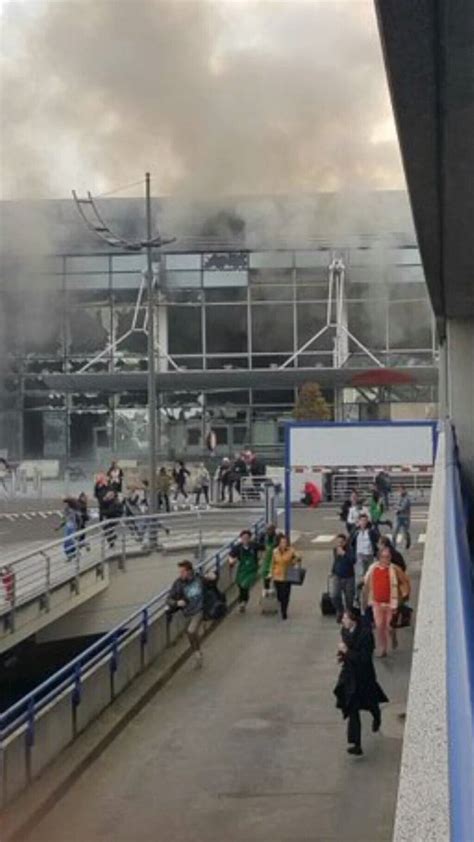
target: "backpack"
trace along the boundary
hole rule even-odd
[[[204,619],[214,621],[222,619],[227,614],[227,602],[226,595],[218,589],[214,583],[208,584],[206,583],[204,590],[203,603],[203,615]]]

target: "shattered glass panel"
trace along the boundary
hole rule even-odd
[[[71,354],[91,353],[98,352],[106,349],[111,340],[111,309],[107,307],[85,307],[73,309],[68,315],[69,349]]]
[[[148,414],[146,409],[117,409],[115,413],[115,426],[116,446],[117,452],[122,454],[139,452],[141,451],[145,452],[148,446]]]

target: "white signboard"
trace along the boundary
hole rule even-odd
[[[397,422],[384,424],[373,423],[335,424],[322,425],[312,424],[301,424],[289,425],[287,444],[286,466],[292,468],[383,466],[398,465],[428,466],[434,463],[436,424],[428,422]]]

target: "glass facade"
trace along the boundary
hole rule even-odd
[[[375,243],[373,247],[262,250],[204,251],[164,254],[160,265],[156,312],[159,367],[168,368],[167,354],[183,369],[238,369],[279,367],[325,326],[328,312],[329,265],[335,255],[345,263],[344,320],[354,339],[349,338],[347,366],[373,366],[361,344],[386,365],[434,365],[436,357],[434,324],[417,248],[412,245],[382,250]],[[146,393],[122,391],[112,396],[101,392],[59,395],[46,391],[40,376],[48,372],[96,372],[147,371],[146,301],[142,289],[145,256],[114,253],[109,254],[68,254],[52,258],[35,291],[10,297],[8,282],[2,286],[4,305],[12,317],[5,326],[10,364],[2,386],[2,429],[11,428],[5,450],[22,458],[86,459],[109,448],[119,455],[136,455],[145,450],[147,437]],[[245,390],[225,392],[162,396],[159,420],[161,440],[170,449],[201,448],[207,425],[215,429],[219,445],[230,451],[245,444],[279,444],[282,419],[290,413],[295,397],[294,390]],[[290,366],[316,368],[333,366],[334,337],[330,331],[295,357]],[[437,400],[432,388],[419,393],[427,403]],[[354,395],[346,400],[348,417],[353,415]],[[334,405],[334,390],[325,390],[327,401]],[[413,390],[403,400],[418,400]]]

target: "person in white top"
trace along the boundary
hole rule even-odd
[[[359,498],[357,492],[352,492],[351,497],[351,505],[348,512],[347,519],[347,524],[348,532],[351,533],[358,525],[360,516],[363,514],[369,516],[369,512],[362,502]]]

